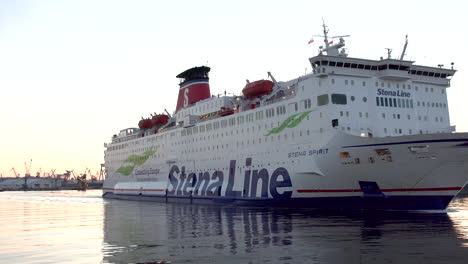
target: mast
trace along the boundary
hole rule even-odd
[[[322,17],[323,25],[323,32],[324,40],[326,48],[328,48],[330,45],[328,39],[328,31],[327,29],[324,21]]]
[[[345,45],[344,37],[348,37],[351,35],[334,36],[330,36],[328,35],[329,31],[322,17],[323,25],[322,23],[323,31],[323,35],[316,35],[316,36],[325,38],[324,39],[325,44],[325,48],[322,47],[324,46],[320,46],[320,50],[331,56],[342,56],[346,58],[347,54],[345,49],[340,50],[340,48],[344,47]],[[333,40],[337,38],[338,38],[339,42],[334,44]]]
[[[403,60],[405,53],[408,43],[408,35],[406,35],[406,37],[404,47],[401,55],[400,60]]]

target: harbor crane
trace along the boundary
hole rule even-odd
[[[16,174],[16,170],[14,168],[14,167],[11,168],[11,172],[12,170],[16,178],[17,178],[21,175],[17,173]]]
[[[101,164],[99,175],[99,178],[97,179],[101,180],[105,180],[107,174],[107,170],[106,169],[105,164]]]
[[[29,166],[25,163],[27,162],[24,162],[25,170],[26,168],[25,177],[27,177],[31,176],[30,171],[31,166],[32,162],[32,160],[31,158],[29,165]]]

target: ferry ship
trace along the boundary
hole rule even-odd
[[[375,60],[349,57],[345,45],[345,36],[335,38],[328,35],[328,28],[323,24],[324,46],[320,47],[319,54],[309,59],[313,72],[289,81],[278,81],[268,72],[269,79],[249,82],[238,96],[214,96],[210,94],[209,77],[210,68],[205,66],[191,68],[175,76],[181,80],[175,113],[156,114],[140,120],[138,127],[123,129],[105,144],[105,164],[107,175],[103,188],[103,196],[107,198],[200,204],[216,204],[250,206],[267,206],[344,209],[397,210],[445,210],[452,199],[466,185],[468,178],[468,133],[455,133],[455,127],[450,125],[446,91],[456,71],[452,68],[420,66],[404,58],[407,41],[401,57],[392,59],[390,51],[388,57]]]

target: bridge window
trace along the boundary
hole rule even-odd
[[[388,67],[388,65],[380,65],[378,68],[378,70],[386,70]]]
[[[329,102],[329,98],[328,94],[322,94],[324,95],[317,96],[317,104],[318,106],[327,105]]]
[[[347,103],[347,99],[346,95],[342,94],[333,94],[331,95],[332,101],[333,104],[337,104],[346,105]]]

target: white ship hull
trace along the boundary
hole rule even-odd
[[[104,190],[106,197],[139,200],[150,200],[168,202],[199,203],[217,203],[252,206],[273,206],[356,209],[408,210],[444,210],[453,198],[466,184],[468,168],[468,133],[450,134],[436,134],[380,138],[372,138],[352,136],[336,131],[321,145],[306,147],[288,146],[280,153],[274,153],[261,157],[250,157],[240,160],[234,155],[229,158],[205,162],[182,162],[164,163],[157,159],[149,160],[137,170],[148,174],[131,177],[124,176],[105,181]],[[209,180],[203,180],[204,173],[209,175]],[[257,165],[268,160],[267,166]]]

